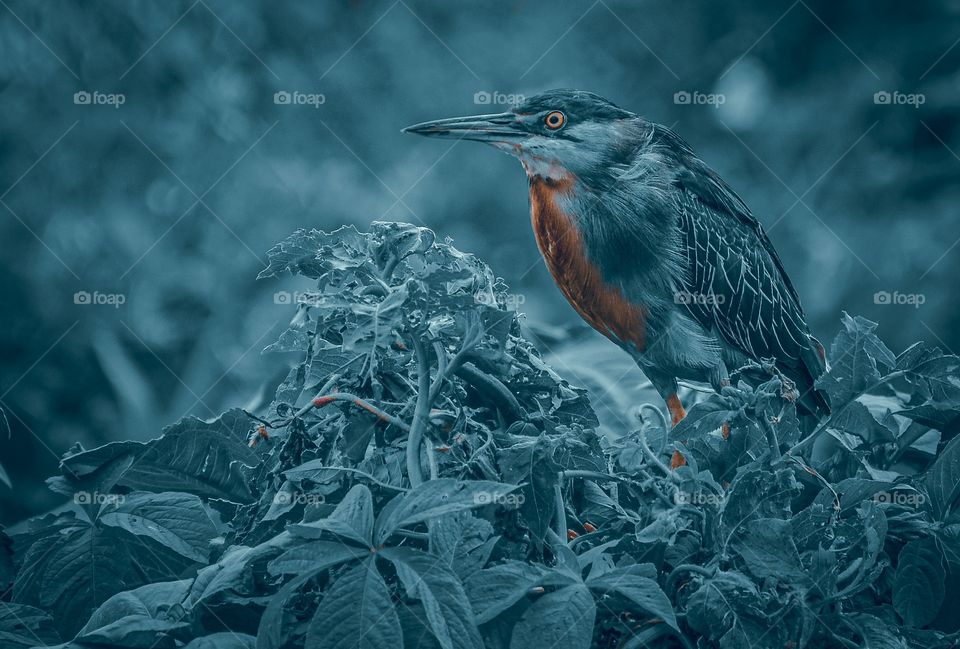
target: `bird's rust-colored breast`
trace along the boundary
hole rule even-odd
[[[573,178],[569,175],[559,180],[531,179],[530,190],[532,223],[538,246],[557,285],[575,310],[593,327],[618,344],[628,344],[638,351],[644,351],[646,334],[644,307],[628,301],[619,289],[608,284],[597,267],[589,259],[579,230],[573,217],[562,210],[558,203],[558,197],[573,190]]]

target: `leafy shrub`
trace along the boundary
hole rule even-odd
[[[49,487],[72,498],[72,507],[33,519],[0,543],[0,583],[13,583],[0,606],[0,646],[15,648],[65,643],[70,647],[432,648],[607,647],[949,647],[956,641],[960,546],[960,443],[955,437],[960,409],[960,359],[918,343],[896,356],[874,335],[875,323],[847,316],[831,350],[832,369],[819,382],[833,403],[833,414],[811,431],[796,417],[793,386],[765,363],[738,371],[738,386],[704,399],[670,432],[658,407],[616,439],[600,438],[587,396],[552,371],[520,332],[516,314],[504,308],[505,289],[484,264],[415,226],[376,222],[366,235],[349,226],[332,233],[299,231],[271,250],[267,277],[293,272],[316,280],[316,290],[300,295],[293,323],[268,350],[298,359],[263,412],[230,411],[211,422],[185,418],[149,442],[119,442],[67,453]],[[676,471],[666,465],[676,448],[688,461]]]

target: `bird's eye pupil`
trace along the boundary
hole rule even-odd
[[[548,128],[556,130],[563,126],[566,120],[565,115],[559,111],[552,111],[545,118],[545,123]]]

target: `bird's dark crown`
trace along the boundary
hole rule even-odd
[[[514,112],[521,115],[535,114],[546,111],[557,110],[562,111],[570,120],[591,120],[595,121],[620,119],[632,117],[633,113],[620,108],[606,99],[594,93],[570,89],[554,89],[538,94],[527,99],[515,108]]]

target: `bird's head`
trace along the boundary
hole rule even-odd
[[[550,180],[559,180],[574,175],[584,180],[604,174],[624,154],[625,133],[633,130],[639,118],[595,94],[577,90],[552,90],[534,96],[507,112],[436,120],[407,127],[404,131],[432,137],[472,140],[488,143],[518,158],[531,179],[538,177]]]

